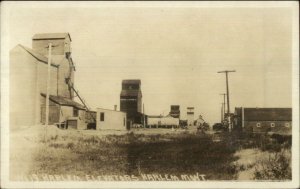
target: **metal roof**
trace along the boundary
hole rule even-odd
[[[22,48],[35,58],[40,61],[44,63],[48,64],[48,58],[32,49],[29,48],[19,44],[18,46],[20,46]],[[51,66],[58,67],[59,65],[54,63],[52,60],[51,65]]]
[[[130,80],[122,80],[122,84],[141,84],[141,80],[139,79],[134,79]]]
[[[60,105],[65,106],[70,106],[74,107],[78,109],[85,110],[86,108],[82,105],[68,98],[63,97],[61,96],[49,95],[49,99],[53,102]],[[40,94],[44,97],[46,97],[46,94],[42,93]]]
[[[63,39],[67,37],[69,37],[71,41],[72,41],[69,33],[38,33],[40,34],[35,34],[32,39],[34,40],[47,39]]]
[[[247,121],[291,121],[292,119],[292,108],[244,108],[244,120]]]

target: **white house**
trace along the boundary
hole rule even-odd
[[[126,130],[126,121],[127,123],[126,117],[126,113],[124,112],[114,110],[110,110],[101,108],[97,108],[96,123],[96,129],[99,130],[110,130],[108,129],[115,130]]]

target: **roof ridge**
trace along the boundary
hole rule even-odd
[[[46,39],[55,39],[64,38],[68,36],[72,42],[72,40],[69,32],[58,32],[56,33],[38,33],[34,34],[32,38],[33,40]]]
[[[65,97],[58,95],[54,95],[50,94],[49,97],[50,100],[57,104],[64,106],[70,106],[75,107],[79,109],[85,109],[85,107],[81,104],[80,103],[66,97]],[[46,94],[45,93],[41,93],[40,92],[41,96],[46,97]]]
[[[48,64],[48,57],[47,57],[32,49],[23,45],[19,44],[16,46],[20,46],[22,48],[31,55],[35,58],[40,61]],[[60,65],[53,63],[55,62],[51,61],[51,65],[55,67],[57,67]],[[39,54],[37,55],[41,56],[41,58],[35,55],[34,53]],[[42,59],[43,57],[44,59],[44,60]]]

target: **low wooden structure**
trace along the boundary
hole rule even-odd
[[[242,107],[238,108],[235,108],[234,120],[233,125],[233,129],[237,131],[241,131],[257,133],[271,133],[289,135],[291,134],[292,126],[292,108],[247,108]]]

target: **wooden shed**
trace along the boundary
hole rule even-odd
[[[235,108],[234,123],[234,130],[236,130],[257,133],[265,133],[269,132],[281,134],[291,134],[292,122],[292,108],[245,108],[241,107],[239,108]]]

